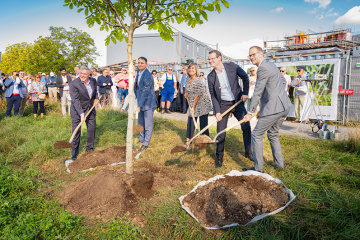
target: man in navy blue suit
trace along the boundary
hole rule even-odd
[[[144,57],[138,57],[138,68],[137,75],[135,79],[134,90],[137,100],[138,106],[134,113],[138,113],[138,123],[145,129],[140,133],[140,137],[139,141],[142,145],[139,150],[140,152],[146,149],[150,142],[152,134],[153,128],[153,117],[154,111],[156,107],[156,98],[154,88],[154,80],[150,72],[147,68],[147,59]]]

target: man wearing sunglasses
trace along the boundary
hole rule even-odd
[[[298,66],[297,69],[298,76],[294,78],[295,79],[291,82],[291,86],[295,88],[294,97],[294,103],[296,120],[292,121],[292,122],[296,123],[300,122],[300,117],[301,109],[302,109],[304,105],[305,99],[307,93],[306,82],[305,83],[306,77],[305,70],[304,66]]]
[[[24,97],[23,94],[22,88],[25,88],[25,84],[20,79],[17,71],[13,71],[12,73],[12,77],[5,80],[5,86],[7,89],[5,93],[5,96],[7,100],[6,118],[11,116],[11,111],[14,105],[14,116],[17,116],[19,112],[19,108],[21,103],[22,98]]]
[[[291,84],[291,78],[290,76],[286,74],[286,67],[281,67],[280,70],[281,73],[284,77],[286,81],[285,90],[286,90],[288,97],[289,95],[289,91]]]

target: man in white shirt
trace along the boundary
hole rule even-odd
[[[62,110],[62,114],[65,118],[66,114],[66,103],[68,106],[68,112],[70,116],[71,100],[70,102],[69,84],[72,80],[72,78],[66,74],[66,68],[62,67],[60,70],[61,74],[57,76],[56,85],[59,89],[59,93],[61,100]]]
[[[291,78],[290,76],[286,74],[286,67],[281,67],[280,70],[281,73],[284,77],[286,81],[285,88],[286,91],[288,96],[289,96],[289,91],[291,84]]]

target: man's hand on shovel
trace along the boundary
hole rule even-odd
[[[246,122],[252,121],[251,120],[253,116],[252,114],[248,113],[248,114],[244,116],[245,123]]]

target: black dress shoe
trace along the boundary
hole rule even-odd
[[[285,168],[274,165],[270,165],[276,169],[283,169]]]
[[[255,168],[253,167],[251,168],[244,168],[241,170],[245,171],[249,171],[250,170],[255,171],[259,171],[257,172],[263,173],[263,170],[255,170]]]
[[[218,158],[215,162],[215,168],[219,168],[223,166],[222,165],[223,159],[221,158],[222,159]]]
[[[254,162],[253,155],[248,153],[245,153],[245,158],[249,158],[249,160]]]
[[[147,149],[148,146],[142,145],[138,151],[141,152]]]

